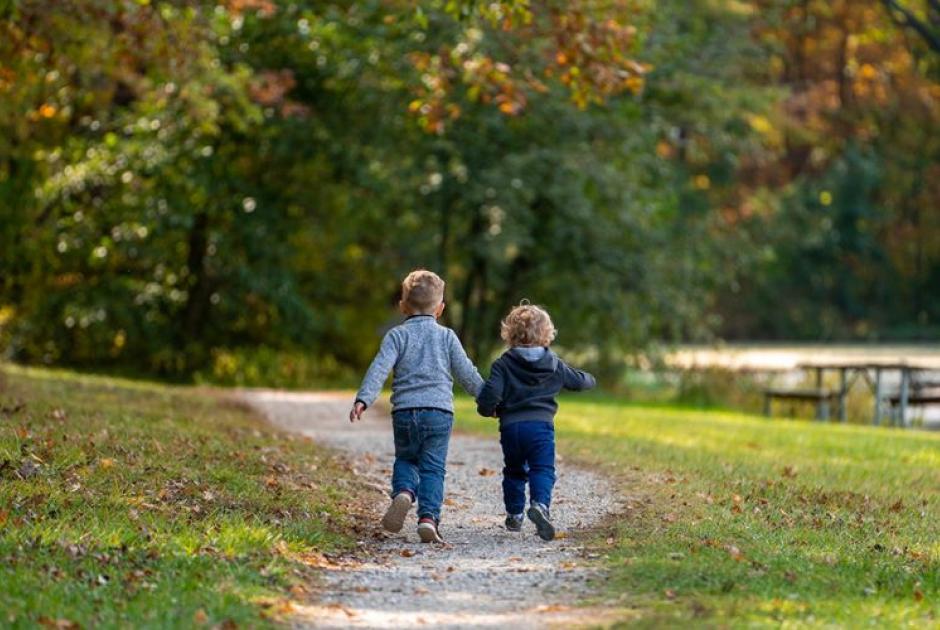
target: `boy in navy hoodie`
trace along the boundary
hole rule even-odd
[[[538,534],[543,540],[552,540],[556,534],[549,512],[555,477],[554,417],[557,410],[556,395],[563,389],[579,391],[593,388],[596,384],[593,375],[571,368],[548,349],[557,334],[550,317],[544,309],[524,302],[511,310],[501,324],[501,336],[510,348],[493,363],[489,376],[477,398],[478,414],[487,417],[498,416],[500,423],[500,440],[504,457],[503,481],[502,485],[507,516],[504,524],[509,531],[522,531],[527,482],[529,486],[530,507],[526,513],[536,526]]]

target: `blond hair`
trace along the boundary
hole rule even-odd
[[[408,274],[402,282],[402,303],[411,314],[431,314],[443,302],[445,283],[436,273],[422,269],[417,269]]]
[[[531,347],[536,346],[547,347],[554,339],[557,332],[547,311],[540,307],[523,301],[520,305],[513,308],[501,323],[501,337],[510,347],[527,346]]]

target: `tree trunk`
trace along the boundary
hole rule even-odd
[[[204,328],[209,305],[209,287],[207,279],[205,266],[208,244],[209,217],[207,211],[202,211],[195,216],[193,224],[189,234],[187,263],[188,273],[188,295],[181,319],[182,341],[186,344],[193,344],[198,342]]]

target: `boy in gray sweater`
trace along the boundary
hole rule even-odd
[[[482,379],[453,331],[436,323],[444,309],[444,281],[435,273],[425,270],[415,270],[402,281],[402,296],[399,306],[406,320],[386,333],[377,354],[366,373],[349,416],[351,422],[360,419],[364,410],[376,400],[389,373],[393,372],[391,397],[395,455],[392,478],[392,500],[382,520],[383,527],[390,532],[399,532],[414,502],[418,503],[418,534],[422,542],[443,542],[439,530],[447,451],[453,423],[453,376],[470,395],[476,397],[483,385]]]

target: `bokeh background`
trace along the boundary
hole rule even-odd
[[[557,322],[560,345],[611,381],[632,356],[678,343],[724,340],[936,341],[940,336],[940,7],[938,0],[818,0],[314,1],[0,0],[0,347],[6,359],[187,380],[296,386],[349,382],[371,357],[383,327],[394,321],[399,278],[414,266],[433,268],[449,281],[445,322],[456,329],[473,357],[483,362],[498,346],[498,320],[521,297],[548,306]]]

